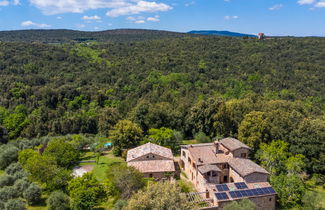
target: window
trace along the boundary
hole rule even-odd
[[[212,177],[216,177],[217,176],[217,172],[216,171],[212,171]]]
[[[228,169],[229,168],[228,164],[223,164],[223,169]]]
[[[154,154],[152,157],[153,158],[155,158]]]
[[[150,156],[146,156],[147,160],[149,157]]]
[[[207,172],[207,176],[210,176],[211,172],[209,172],[211,171]]]
[[[191,163],[191,160],[188,156],[188,162]]]
[[[247,158],[246,153],[241,153],[241,158],[246,158],[246,156]]]
[[[149,177],[152,178],[153,176],[153,174],[149,174]]]
[[[269,198],[270,203],[272,200],[272,198]]]
[[[226,176],[224,176],[224,181],[223,179],[224,183],[228,182],[228,177]]]
[[[186,154],[184,150],[183,153],[182,153],[185,158],[186,156]]]

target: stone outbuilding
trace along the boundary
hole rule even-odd
[[[175,173],[175,167],[173,155],[171,149],[164,147],[152,143],[148,143],[135,148],[128,151],[126,160],[128,166],[131,166],[137,169],[144,174],[145,177],[152,177],[159,180],[162,179],[166,179],[172,177]]]

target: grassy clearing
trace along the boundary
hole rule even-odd
[[[112,151],[110,151],[105,153],[103,154],[105,155],[100,156],[98,163],[99,164],[93,163],[82,163],[79,165],[94,165],[94,169],[93,172],[97,179],[101,182],[103,182],[106,178],[106,172],[111,165],[123,163],[125,162],[125,160],[119,157],[115,157],[112,153]],[[92,152],[86,152],[82,154],[82,160],[96,160],[96,154]]]
[[[5,175],[5,171],[1,170],[0,171],[0,176]]]
[[[180,143],[184,145],[192,144],[196,144],[200,143],[196,140],[194,139],[192,140],[184,140]]]

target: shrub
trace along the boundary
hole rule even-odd
[[[52,192],[47,200],[47,206],[48,210],[65,210],[69,209],[70,203],[70,199],[68,195],[67,195],[61,191],[56,191]]]
[[[26,210],[27,208],[26,209],[26,204],[22,201],[18,199],[12,199],[8,201],[5,205],[5,210]]]
[[[41,192],[42,192],[40,187],[33,183],[24,191],[23,196],[26,200],[27,200],[28,204],[32,205],[35,204],[39,203],[39,202],[41,199]]]
[[[207,143],[211,142],[211,138],[201,131],[199,132],[196,134],[195,133],[195,138],[198,142],[203,143]]]
[[[18,148],[12,145],[2,145],[4,146],[0,146],[0,169],[4,169],[12,163],[12,162],[17,161],[18,153]]]
[[[0,188],[5,186],[9,186],[13,185],[15,181],[14,177],[13,177],[9,175],[3,175],[5,176],[1,176],[0,179]]]
[[[127,201],[125,200],[119,199],[115,204],[114,206],[114,210],[121,210],[125,207],[127,206]]]
[[[19,163],[17,162],[15,163],[13,163],[8,166],[5,170],[5,172],[9,175],[13,175],[17,173],[18,172],[24,171],[23,170]]]
[[[30,182],[26,179],[18,179],[14,184],[14,186],[13,186],[18,194],[18,196],[23,196],[23,192],[30,186]]]
[[[12,186],[6,186],[2,188],[0,188],[0,202],[5,202],[11,199],[18,197],[17,194],[18,196],[17,190]]]

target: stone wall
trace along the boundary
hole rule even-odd
[[[243,153],[247,154],[246,155],[245,159],[246,157],[247,159],[250,152],[250,150],[245,148],[242,148],[235,150],[232,152],[234,158],[235,157],[241,158],[241,154]]]

